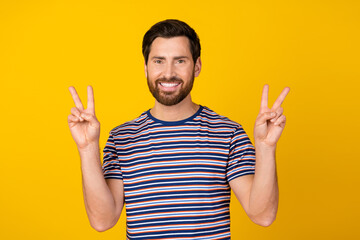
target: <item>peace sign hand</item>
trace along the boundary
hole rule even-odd
[[[255,146],[260,144],[269,147],[275,148],[285,126],[286,120],[285,116],[281,114],[284,112],[281,105],[290,90],[289,86],[283,89],[283,90],[275,102],[271,109],[268,108],[268,94],[269,86],[265,85],[263,88],[260,111],[255,123],[254,132]]]
[[[84,108],[80,99],[74,87],[68,87],[76,106],[71,109],[71,113],[68,117],[68,123],[72,136],[76,143],[79,149],[83,149],[95,143],[98,144],[100,133],[100,124],[95,115],[94,100],[93,90],[91,86],[87,87],[88,98],[87,105],[87,109]]]

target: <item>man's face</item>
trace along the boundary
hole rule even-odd
[[[189,95],[193,85],[194,78],[199,75],[201,68],[201,62],[199,57],[195,64],[194,64],[191,53],[189,39],[184,36],[168,38],[157,37],[152,43],[147,65],[145,63],[145,72],[149,88],[151,92],[157,101],[162,104],[168,106],[176,105]]]

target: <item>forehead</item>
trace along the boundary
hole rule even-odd
[[[190,45],[189,39],[187,37],[183,36],[177,36],[179,37],[165,38],[161,37],[157,37],[152,43],[150,51],[149,56],[166,55],[180,55],[191,56]]]

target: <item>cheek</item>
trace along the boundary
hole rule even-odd
[[[194,69],[192,68],[186,67],[188,68],[185,68],[179,69],[178,74],[179,72],[182,76],[184,78],[188,79],[192,77],[194,72]]]
[[[160,76],[163,71],[162,70],[160,67],[153,67],[147,70],[149,71],[147,73],[149,78],[156,78]]]

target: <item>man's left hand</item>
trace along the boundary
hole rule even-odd
[[[283,114],[283,109],[281,106],[286,96],[290,90],[289,86],[284,89],[276,100],[271,109],[268,106],[268,94],[269,86],[265,85],[263,88],[261,103],[260,112],[256,120],[254,128],[254,133],[255,145],[265,147],[272,148],[276,149],[276,144],[280,137],[285,126],[286,118]]]

